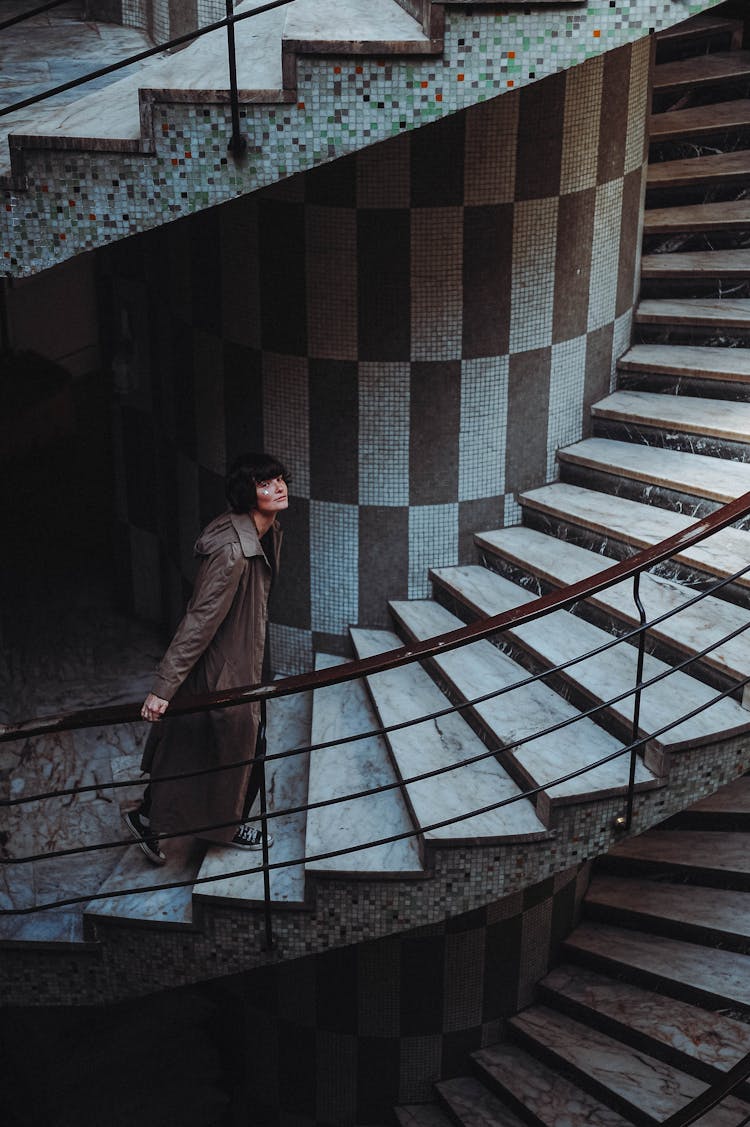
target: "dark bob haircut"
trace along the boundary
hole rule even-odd
[[[248,452],[240,455],[232,462],[226,475],[225,492],[231,509],[235,512],[248,512],[256,506],[257,500],[256,485],[280,476],[288,482],[289,478],[288,472],[283,464],[271,454]]]

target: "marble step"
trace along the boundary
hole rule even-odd
[[[744,444],[750,443],[750,404],[682,395],[665,395],[655,392],[620,389],[592,406],[593,419],[603,419],[661,430],[677,430],[686,434],[717,438]]]
[[[664,774],[663,753],[666,749],[727,736],[747,729],[748,713],[732,700],[722,699],[691,718],[680,722],[681,718],[715,695],[714,690],[682,672],[673,672],[669,677],[643,690],[641,696],[640,729],[642,736],[673,725],[661,735],[650,740],[646,749],[646,764],[657,775]],[[562,609],[534,621],[510,627],[504,635],[528,654],[535,664],[545,668],[552,667],[593,650],[611,639],[611,635]],[[433,584],[476,615],[495,615],[532,601],[535,596],[491,571],[474,564],[432,570]],[[597,704],[605,702],[635,685],[637,652],[631,644],[623,643],[571,666],[559,674],[562,682],[585,700]],[[633,697],[629,696],[606,709],[625,739],[632,725]],[[670,669],[665,663],[646,653],[644,663],[644,680]]]
[[[394,1107],[394,1116],[399,1127],[453,1127],[453,1122],[436,1103],[422,1103],[418,1104],[407,1104]]]
[[[586,917],[676,936],[689,940],[727,947],[746,947],[750,936],[750,897],[743,891],[653,880],[623,877],[612,874],[597,874],[591,882],[585,898]]]
[[[199,872],[205,851],[205,845],[190,837],[177,837],[163,842],[162,847],[168,859],[166,864],[157,867],[149,863],[138,845],[134,844],[128,847],[119,863],[101,886],[99,893],[113,893],[91,901],[85,908],[85,918],[90,921],[124,920],[178,927],[191,927],[193,919],[192,898],[193,882]],[[174,884],[180,886],[152,891],[138,891],[162,884]],[[115,894],[126,889],[133,889],[126,895]]]
[[[443,1104],[448,1110],[451,1117],[450,1123],[466,1127],[523,1127],[523,1121],[482,1083],[473,1077],[458,1077],[439,1082],[434,1086]]]
[[[651,142],[689,140],[750,127],[750,99],[736,99],[728,101],[689,107],[683,109],[651,114],[649,121],[649,137]]]
[[[615,564],[615,559],[523,526],[478,533],[474,541],[500,565],[505,562],[558,588],[582,581]],[[651,629],[650,633],[668,647],[682,655],[695,653],[730,633],[744,620],[750,625],[750,610],[707,595],[701,602],[685,609]],[[694,592],[679,583],[643,572],[640,582],[640,596],[649,620],[677,608],[693,597]],[[719,673],[738,680],[750,674],[750,633],[720,644],[703,661]],[[637,625],[639,618],[633,600],[633,581],[625,580],[594,595],[587,601],[626,627]]]
[[[520,496],[521,504],[531,511],[550,518],[550,528],[564,524],[581,528],[596,536],[625,545],[634,551],[657,543],[688,528],[695,523],[693,517],[667,509],[651,506],[627,499],[567,484],[559,483],[526,492]],[[727,528],[694,545],[674,554],[673,559],[689,568],[713,576],[729,576],[746,567],[750,556],[750,533],[732,528]],[[746,591],[750,586],[750,576],[746,574],[735,581],[738,588]]]
[[[558,450],[557,458],[563,468],[568,466],[642,483],[646,487],[642,492],[647,496],[657,487],[692,497],[700,497],[723,504],[750,491],[750,463],[728,461],[720,458],[611,439],[590,438]],[[620,483],[613,482],[614,492]]]
[[[737,952],[684,941],[669,937],[591,921],[580,924],[563,943],[562,956],[609,974],[655,988],[671,996],[712,1007],[747,1008],[750,1004],[750,956]]]
[[[750,329],[750,299],[742,298],[687,298],[666,300],[658,299],[649,299],[641,300],[635,310],[635,323],[645,325],[656,325],[692,328],[704,328],[713,332]]]
[[[706,12],[692,17],[671,27],[658,31],[656,35],[657,45],[664,44],[690,43],[696,39],[700,40],[714,37],[720,34],[728,34],[734,38],[739,35],[739,41],[737,45],[741,44],[742,30],[742,21],[737,19],[730,19],[720,14]]]
[[[525,789],[548,784],[570,772],[584,767],[616,752],[621,744],[587,717],[509,751],[502,757],[511,774]],[[546,728],[576,717],[579,711],[541,681],[517,688],[477,705],[474,711],[489,736],[489,747],[508,746]],[[461,700],[468,700],[528,678],[528,672],[488,641],[482,641],[436,657],[433,662],[453,693]],[[536,797],[537,814],[549,825],[552,806],[585,801],[626,793],[629,762],[621,758],[592,769],[584,774],[552,787]],[[432,600],[391,602],[391,610],[410,639],[421,640],[460,628],[462,621]],[[636,767],[636,783],[639,789],[658,782],[639,760]]]
[[[363,844],[380,838],[410,832],[413,826],[400,788],[307,811],[306,855],[310,857]],[[385,739],[381,736],[370,737],[331,748],[318,748],[310,753],[308,801],[314,803],[397,782]],[[316,690],[313,696],[311,744],[326,744],[344,736],[370,731],[380,726],[362,681],[352,681]],[[307,872],[394,875],[422,875],[417,837],[411,837],[382,846],[306,863]],[[324,669],[343,663],[344,659],[320,653],[316,659],[316,669]]]
[[[489,804],[518,796],[522,792],[492,755],[481,760],[421,781],[405,784],[404,791],[414,823],[421,828],[454,818],[462,819],[451,824],[423,831],[425,842],[452,844],[492,840],[539,840],[548,834],[528,799],[521,798],[497,809],[467,817],[462,815]],[[388,739],[399,776],[403,780],[437,768],[461,764],[475,756],[483,755],[487,749],[465,720],[455,712],[389,733]],[[449,702],[421,666],[413,664],[367,677],[368,687],[381,722],[385,726],[427,715],[450,706]],[[357,656],[363,658],[401,647],[402,643],[393,633],[380,630],[352,629],[351,634]]]
[[[531,1007],[509,1020],[509,1028],[529,1051],[542,1054],[553,1066],[566,1070],[582,1087],[637,1123],[658,1124],[681,1109],[703,1091],[705,1086],[701,1080],[566,1015],[540,1005]],[[750,1113],[750,1106],[735,1097],[729,1097],[711,1114],[710,1127],[736,1127],[744,1114]]]
[[[618,372],[669,375],[687,379],[717,380],[724,382],[750,383],[750,349],[701,346],[658,344],[635,344],[618,360]],[[748,209],[750,215],[750,203]]]
[[[734,885],[738,882],[745,886],[750,875],[750,856],[747,849],[748,839],[746,833],[726,831],[675,830],[659,829],[630,838],[616,845],[604,859],[607,871],[619,873],[636,873],[647,874],[654,869],[674,871],[675,876],[693,877],[704,883],[719,879]]]
[[[626,1119],[586,1090],[573,1084],[566,1076],[528,1053],[518,1045],[511,1043],[501,1043],[472,1053],[472,1058],[479,1078],[488,1087],[519,1110],[524,1109],[524,1120],[538,1127],[632,1127],[632,1120]],[[491,1119],[482,1126],[491,1127]]]
[[[696,280],[722,278],[735,280],[747,278],[750,274],[750,249],[729,248],[711,251],[685,251],[681,252],[646,254],[641,259],[641,278],[650,280],[669,279],[675,280],[686,279]]]
[[[743,199],[716,203],[709,203],[660,208],[650,208],[645,210],[643,232],[646,236],[659,234],[670,235],[681,233],[690,234],[723,231],[741,232],[750,230],[750,200]],[[750,126],[750,109],[748,115]]]
[[[232,875],[242,870],[253,869],[262,864],[262,853],[212,845],[207,852],[199,874],[201,882],[194,887],[194,898],[208,903],[229,902],[252,906],[262,905],[264,898],[263,873],[256,872]],[[270,870],[270,898],[276,906],[301,907],[305,900],[305,812],[271,818],[268,824],[275,841],[268,858],[271,864],[300,859],[297,864]],[[267,754],[272,755],[292,748],[308,746],[310,739],[312,701],[310,692],[268,701]],[[308,800],[308,754],[270,761],[266,766],[267,788],[267,808],[269,813],[302,805]],[[257,813],[257,804],[251,814]]]
[[[658,162],[650,162],[647,168],[646,183],[647,189],[710,187],[721,185],[738,185],[750,181],[750,150],[743,149],[730,152]]]
[[[553,969],[538,986],[540,1000],[637,1048],[641,1048],[708,1083],[714,1082],[750,1051],[750,1026],[727,1016],[663,995],[656,1000],[654,993],[621,979],[602,975],[586,967],[563,964]]]
[[[750,79],[750,51],[737,50],[710,53],[658,64],[654,67],[653,88],[655,93],[670,91],[681,91],[719,83]]]

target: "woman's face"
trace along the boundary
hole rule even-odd
[[[270,515],[285,510],[288,506],[288,492],[287,485],[283,477],[279,476],[274,478],[256,483],[256,508],[261,513]]]

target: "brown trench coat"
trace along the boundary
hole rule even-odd
[[[261,681],[267,618],[267,604],[272,572],[250,515],[226,512],[210,523],[199,537],[194,550],[201,559],[192,596],[169,647],[157,669],[151,692],[164,699],[177,701],[189,696]],[[153,724],[144,751],[141,768],[151,776],[151,823],[158,832],[168,833],[242,819],[251,765],[182,781],[158,783],[159,777],[253,758],[261,710],[258,701],[245,705],[168,718]],[[235,835],[235,825],[199,834],[213,841],[227,842]],[[276,522],[272,530],[276,566],[278,561],[282,534]]]

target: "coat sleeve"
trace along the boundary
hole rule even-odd
[[[244,557],[239,544],[230,544],[220,548],[202,562],[193,593],[185,613],[164,656],[157,669],[151,692],[163,699],[170,700],[208,646],[228,613],[238,588],[244,567]]]

